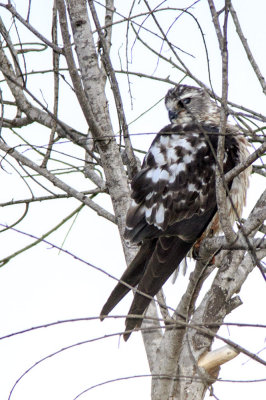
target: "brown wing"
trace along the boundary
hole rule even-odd
[[[170,230],[173,235],[173,225],[180,221],[186,220],[195,215],[202,215],[216,206],[215,189],[215,158],[212,152],[217,147],[217,128],[203,127],[208,135],[209,143],[196,126],[189,126],[185,131],[178,126],[168,126],[161,131],[152,144],[145,158],[142,169],[132,181],[132,203],[127,214],[125,238],[137,243],[156,234],[158,230],[165,235]],[[225,161],[225,170],[231,169],[235,164],[234,158],[237,148],[232,148],[234,154]],[[184,239],[190,240],[190,235]]]
[[[139,289],[143,294],[135,293],[129,314],[141,315],[139,319],[128,317],[126,321],[126,330],[131,330],[140,325],[142,320],[142,315],[153,297],[162,286],[185,256],[193,244],[201,235],[212,219],[217,209],[215,194],[215,158],[214,153],[217,147],[218,127],[204,126],[208,139],[197,126],[190,125],[185,129],[178,126],[169,125],[160,132],[153,142],[146,156],[141,170],[132,181],[132,203],[127,214],[125,238],[137,243],[142,243],[138,254],[122,276],[122,280]],[[224,171],[226,172],[235,166],[238,159],[238,146],[233,136],[227,136],[225,142],[225,148]],[[101,313],[102,317],[108,314],[130,289],[119,283],[109,297]],[[129,338],[129,333],[125,333],[125,339]]]

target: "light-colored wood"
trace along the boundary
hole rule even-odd
[[[198,365],[199,367],[203,367],[207,372],[231,360],[236,357],[239,353],[229,345],[226,345],[222,347],[213,351],[203,354],[199,360]]]

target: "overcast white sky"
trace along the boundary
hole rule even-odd
[[[38,325],[66,319],[96,317],[115,283],[112,279],[70,256],[52,248],[47,244],[41,244],[20,255],[0,269],[0,337]],[[72,400],[83,390],[104,381],[149,373],[140,333],[134,333],[126,344],[117,336],[101,339],[77,346],[47,359],[33,368],[19,382],[11,396],[12,400]],[[25,371],[44,357],[67,346],[123,331],[125,321],[119,317],[101,323],[97,320],[66,323],[0,340],[0,399],[7,399],[12,386]],[[74,254],[119,278],[125,267],[125,263],[116,227],[86,208],[81,211],[63,246]],[[231,25],[229,30],[230,68],[229,99],[237,103],[242,104],[265,114],[265,98],[234,33],[234,29]],[[237,11],[246,37],[262,72],[266,73],[265,26],[266,3],[258,0],[252,1],[233,2]],[[188,17],[184,17],[170,30],[169,37],[174,43],[196,57],[182,56],[197,77],[208,84],[208,78],[202,40],[197,27]],[[120,76],[119,81],[129,123],[163,97],[169,88],[168,84],[131,77],[133,101],[132,110],[126,76]],[[259,272],[255,270],[244,285],[240,295],[244,304],[230,315],[227,321],[266,324],[264,304],[266,300],[265,285]],[[21,230],[38,236],[46,232],[58,223],[79,205],[76,200],[68,199],[31,205],[28,219],[19,226]],[[139,377],[94,388],[79,398],[97,400],[108,397],[119,400],[148,399],[150,391],[150,378]],[[202,0],[192,10],[202,25],[209,52],[212,83],[215,90],[220,94],[221,72],[217,42],[206,0]],[[170,76],[177,82],[183,76],[168,65],[160,63],[157,67],[157,58],[149,54],[139,43],[132,48],[132,70],[164,77]],[[237,384],[221,383],[215,384],[215,395],[221,400],[233,399],[250,400],[251,396],[259,400],[264,398],[266,387],[264,383]],[[222,368],[220,377],[224,379],[254,379],[265,378],[265,369],[242,355]],[[246,328],[221,329],[222,334],[255,352],[262,350],[265,346],[265,330]],[[86,127],[85,121],[77,105],[73,101],[68,87],[61,82],[60,118],[74,127],[85,133]],[[162,102],[130,126],[130,133],[156,132],[169,122]],[[30,197],[23,184],[9,167],[8,172],[1,171],[1,186],[0,201]],[[31,23],[45,35],[50,38],[50,20],[52,1],[32,0]],[[0,259],[31,242],[28,237],[13,231],[1,235]],[[29,78],[29,85],[36,95],[52,106],[51,79],[37,75]],[[117,25],[114,30],[112,53],[115,68],[120,69],[119,53],[123,60],[125,51],[125,26]],[[176,284],[166,283],[167,305],[175,306],[184,289],[187,278],[180,276]],[[28,65],[28,70],[45,69],[50,65],[51,52],[33,54]],[[265,179],[256,178],[251,183],[246,214],[265,187]],[[10,223],[23,213],[23,206],[0,209],[0,224]],[[27,139],[39,145],[47,142],[47,132],[38,126],[28,128]],[[70,227],[69,223],[47,239],[60,247]],[[147,150],[153,135],[133,137],[134,146]],[[126,315],[131,300],[131,293],[115,310],[113,315]],[[115,7],[124,15],[128,12],[127,2],[118,0]],[[162,21],[164,28],[168,28],[174,18],[168,10]],[[189,6],[190,1],[167,1],[164,6]],[[22,40],[33,41],[34,37],[19,25]],[[85,189],[82,181],[77,176],[68,178],[79,189]],[[25,13],[28,1],[16,0],[18,11]],[[111,211],[111,206],[106,196],[102,196],[99,202]],[[0,7],[0,13],[6,22],[11,18]],[[162,52],[166,57],[170,54],[164,46]],[[154,39],[147,35],[147,39],[152,45]],[[77,151],[76,155],[82,158],[85,154]],[[36,193],[44,193],[36,187]],[[265,358],[265,351],[259,354]],[[15,140],[10,137],[10,145]],[[214,3],[222,5],[222,1]]]

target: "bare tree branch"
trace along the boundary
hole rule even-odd
[[[247,57],[254,71],[263,90],[263,93],[266,94],[266,83],[264,78],[260,70],[258,65],[255,60],[253,55],[250,49],[246,38],[245,38],[241,28],[240,23],[238,19],[237,14],[231,2],[230,0],[230,2],[229,9],[236,28],[236,30],[241,41],[244,49],[247,55]]]
[[[228,6],[228,0],[225,3],[224,19],[223,32],[222,36],[219,32],[218,39],[221,48],[222,66],[222,97],[220,121],[220,131],[221,135],[219,135],[217,149],[216,183],[216,197],[220,223],[227,240],[231,243],[235,241],[235,234],[232,228],[229,216],[229,212],[226,198],[229,191],[224,181],[223,176],[224,152],[225,137],[227,120],[227,108],[228,86],[228,61],[227,38],[227,31],[228,15],[229,11]],[[219,31],[217,26],[217,35]],[[216,17],[214,21],[217,21]]]
[[[62,49],[56,45],[52,42],[51,42],[46,38],[37,30],[26,20],[21,16],[11,4],[9,1],[8,4],[6,4],[0,3],[0,7],[4,7],[5,8],[15,17],[38,38],[45,43],[55,51],[59,53],[59,54],[62,53]]]
[[[116,218],[110,213],[94,202],[89,198],[85,195],[75,189],[59,179],[54,175],[44,168],[40,167],[32,161],[27,158],[11,147],[0,141],[0,149],[26,166],[32,169],[37,172],[42,176],[43,176],[54,185],[56,186],[73,197],[77,199],[95,211],[98,215],[103,217],[116,224]]]
[[[266,362],[255,352],[217,333],[221,326],[249,327],[253,324],[225,323],[223,319],[243,304],[238,291],[257,264],[265,278],[265,269],[262,259],[266,254],[265,226],[266,208],[266,191],[245,221],[238,216],[238,233],[232,230],[227,212],[228,188],[233,179],[259,159],[253,169],[259,180],[265,173],[264,154],[266,150],[265,135],[266,116],[241,104],[230,101],[227,92],[231,77],[228,73],[228,58],[230,54],[231,31],[226,28],[230,13],[246,55],[264,92],[266,87],[264,78],[244,35],[237,14],[229,0],[225,0],[223,8],[218,9],[218,2],[208,0],[210,13],[205,20],[198,16],[198,0],[186,8],[168,7],[167,3],[153,4],[149,1],[123,3],[123,9],[112,0],[99,1],[85,0],[55,0],[53,12],[49,9],[47,25],[52,23],[52,38],[39,32],[31,10],[31,0],[17,11],[10,1],[0,4],[3,14],[0,24],[2,39],[0,46],[0,72],[1,133],[0,148],[3,157],[0,165],[7,179],[9,173],[23,180],[23,191],[19,194],[13,184],[11,190],[5,187],[0,207],[12,206],[9,223],[2,223],[2,237],[12,232],[30,238],[31,244],[11,252],[0,260],[0,266],[39,242],[59,250],[117,282],[116,273],[112,274],[47,241],[46,237],[77,212],[85,204],[107,220],[117,224],[127,262],[132,261],[138,247],[125,245],[123,234],[129,199],[129,183],[138,169],[138,162],[131,143],[133,136],[144,135],[144,147],[156,132],[146,132],[145,124],[129,134],[127,99],[138,106],[133,110],[130,125],[144,117],[153,118],[156,112],[153,108],[164,98],[163,84],[175,86],[186,78],[185,83],[193,82],[206,90],[221,108],[217,158],[217,199],[221,222],[225,236],[203,238],[197,253],[197,260],[186,287],[182,288],[181,299],[175,308],[169,306],[170,300],[160,292],[145,314],[141,331],[151,373],[146,375],[152,378],[152,400],[203,400],[206,391],[218,378],[220,365],[240,353],[244,354],[264,366]],[[71,197],[82,203],[78,208],[53,228],[38,237],[15,227],[23,220],[30,223],[32,203],[63,199]],[[241,132],[253,145],[253,152],[226,175],[222,172],[227,118],[230,113]],[[15,386],[37,365],[49,358],[78,345],[122,334],[118,332],[89,340],[63,348],[38,361],[19,377],[10,392],[12,397]],[[210,50],[211,38],[208,34],[206,21],[211,22],[217,37],[216,49],[220,50],[220,60]],[[140,97],[150,97],[149,89],[156,80],[160,92],[152,101],[152,106],[140,102]],[[78,131],[76,114],[71,112],[72,101],[82,114],[83,133]],[[200,72],[194,66],[206,64],[206,81],[200,80]],[[113,205],[113,214],[100,205],[108,198]],[[222,63],[222,70],[211,74],[214,60]],[[213,341],[223,341],[224,346],[218,351],[212,349]],[[186,51],[187,42],[183,39],[201,44]],[[149,72],[150,59],[155,59],[156,73]],[[144,294],[127,283],[119,281],[134,292]],[[42,66],[39,55],[46,55],[47,64]],[[221,97],[216,94],[212,86],[221,88]],[[129,94],[123,83],[127,73]],[[118,52],[120,69],[114,69]],[[40,92],[44,86],[49,88],[49,95]],[[75,398],[106,381],[80,392]],[[265,329],[264,324],[255,324],[258,329]],[[24,42],[24,30],[30,36]],[[209,277],[209,291],[204,285]],[[5,337],[14,336],[20,332],[13,332]],[[135,89],[139,96],[134,103]],[[126,317],[118,314],[113,319]],[[5,209],[5,215],[9,216],[9,209]],[[62,34],[57,33],[57,24]],[[66,115],[68,108],[72,114]],[[188,27],[189,37],[185,34]]]

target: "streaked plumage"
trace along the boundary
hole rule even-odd
[[[216,233],[219,229],[215,189],[215,155],[218,140],[220,116],[220,110],[203,89],[184,85],[180,85],[168,91],[165,101],[171,123],[158,133],[144,159],[141,170],[132,180],[132,202],[129,208],[126,221],[125,238],[133,243],[140,244],[139,252],[120,279],[134,287],[152,297],[157,293],[194,244],[206,230]],[[228,172],[248,156],[247,142],[237,126],[227,124],[225,140],[224,173]],[[245,170],[229,184],[232,197],[239,216],[245,202],[249,170]],[[139,315],[140,319],[126,318],[126,331],[130,330],[141,325],[143,314],[150,302],[150,298],[136,292],[129,313]],[[102,317],[108,314],[130,289],[119,282],[101,311]],[[231,222],[235,221],[235,215],[228,200]],[[126,333],[124,337],[126,341],[130,334]]]

